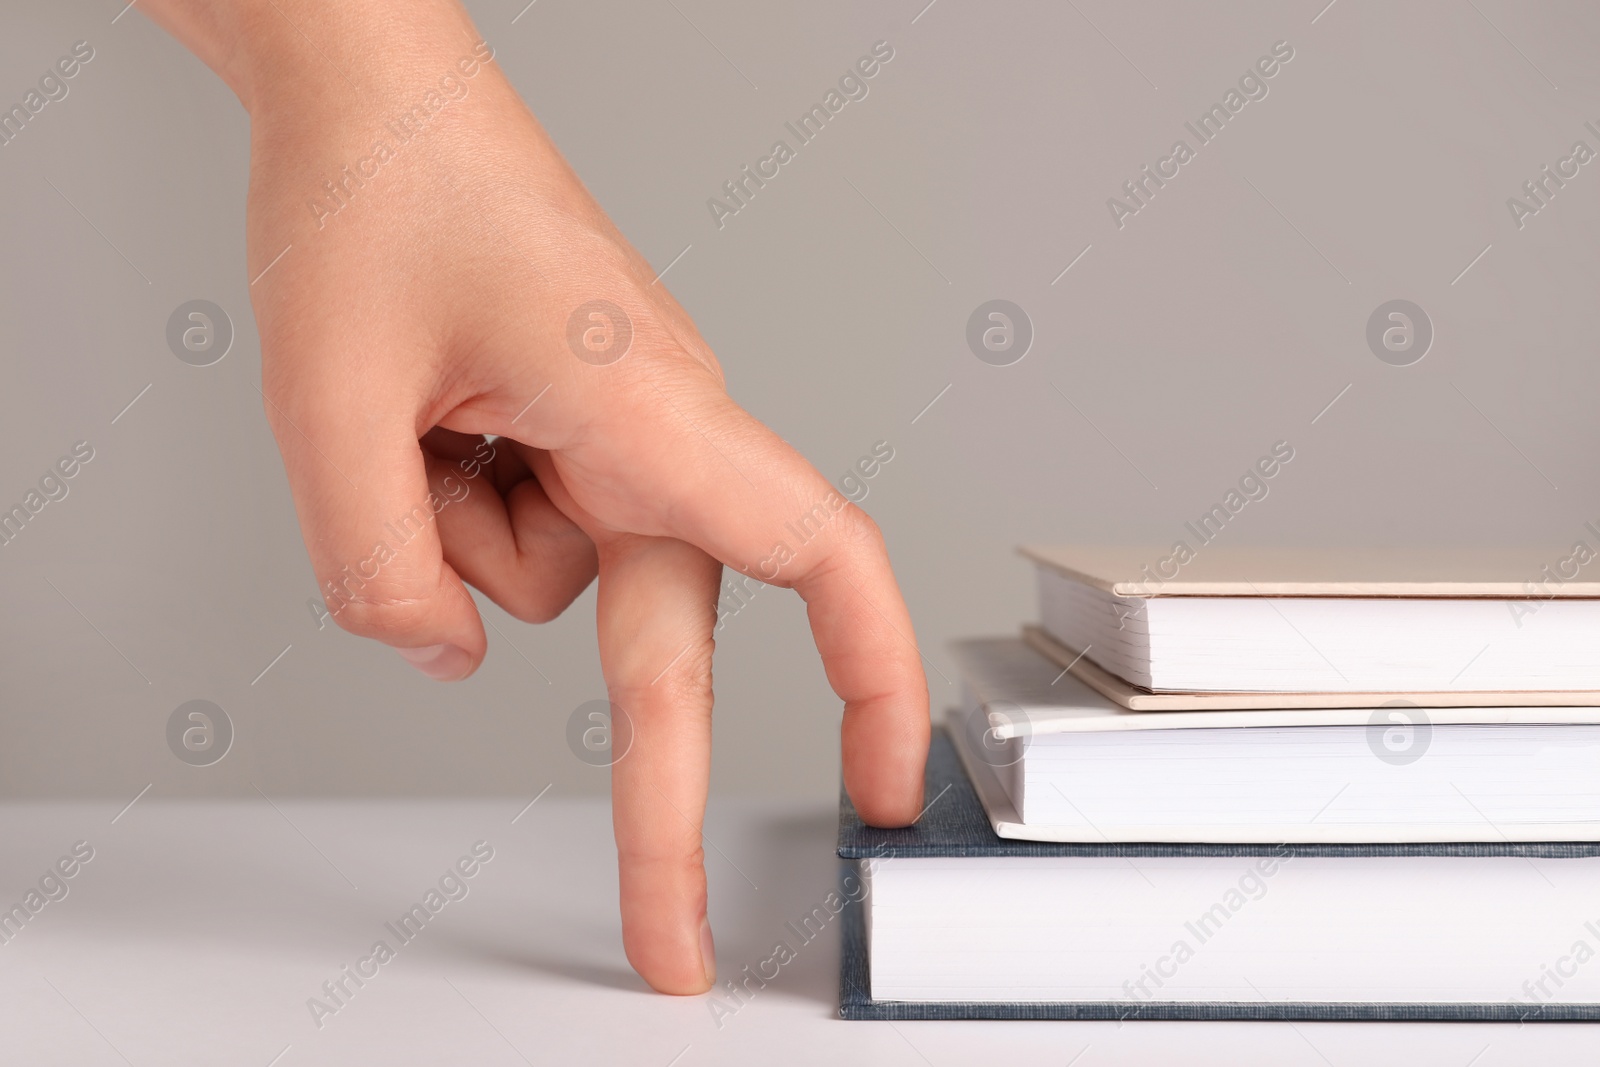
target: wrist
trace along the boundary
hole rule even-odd
[[[455,62],[463,42],[478,43],[481,39],[457,0],[408,0],[400,5],[380,0],[141,0],[138,8],[171,33],[222,78],[253,117],[266,108],[343,100],[346,107],[379,106],[385,97],[414,82],[416,76]]]

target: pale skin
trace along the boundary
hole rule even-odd
[[[686,995],[706,991],[716,977],[700,831],[710,772],[713,632],[723,565],[800,593],[831,686],[843,701],[842,750],[845,786],[863,819],[878,826],[908,825],[919,816],[929,729],[927,688],[911,625],[877,526],[852,504],[843,506],[802,546],[784,526],[839,495],[807,461],[728,398],[718,363],[683,309],[599,208],[492,60],[461,67],[482,39],[455,0],[140,0],[137,9],[161,23],[227,82],[251,116],[247,272],[262,349],[264,408],[284,460],[306,546],[323,587],[371,553],[386,524],[410,513],[491,434],[502,437],[485,472],[343,604],[333,618],[348,631],[392,645],[427,676],[446,682],[471,675],[485,655],[486,635],[467,583],[523,621],[551,620],[598,576],[598,641],[607,689],[633,722],[633,748],[611,771],[624,946],[631,964],[655,990]],[[386,124],[422,104],[447,73],[466,86],[329,218],[307,206],[384,137]],[[598,298],[622,307],[634,328],[628,354],[607,366],[579,360],[567,343],[571,313]]]

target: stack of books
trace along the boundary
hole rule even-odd
[[[1219,545],[1181,562],[1161,554],[1079,547],[1023,550],[1038,569],[1040,621],[1017,636],[959,642],[965,697],[935,736],[928,767],[925,813],[913,828],[867,828],[843,798],[839,852],[844,861],[846,913],[840,1014],[861,1019],[937,1018],[1563,1020],[1600,1018],[1600,583],[1529,567],[1526,555],[1482,553],[1227,552]]]

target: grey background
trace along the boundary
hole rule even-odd
[[[1135,539],[1165,546],[1281,438],[1297,457],[1225,532],[1237,544],[1507,544],[1526,550],[1531,579],[1599,518],[1592,409],[1600,162],[1590,164],[1519,232],[1505,201],[1600,123],[1599,12],[1584,5],[1482,1],[1204,4],[832,2],[784,5],[688,0],[594,4],[484,0],[469,5],[503,66],[618,225],[659,269],[686,251],[665,277],[723,361],[734,396],[835,478],[882,439],[896,450],[863,503],[885,528],[930,668],[935,706],[955,699],[949,637],[1012,630],[1033,611],[1030,572],[1011,550],[1017,541]],[[426,682],[389,650],[316,625],[306,603],[317,592],[255,388],[260,366],[242,254],[248,120],[222,83],[153,25],[115,0],[9,5],[0,37],[0,102],[9,107],[79,38],[97,56],[0,156],[0,503],[9,508],[74,441],[88,439],[96,457],[0,557],[0,797],[69,796],[304,795],[601,792],[607,775],[572,758],[563,737],[571,709],[603,694],[593,638],[593,590],[554,624],[528,628],[487,605],[492,652],[477,677],[454,687]],[[830,799],[837,784],[837,713],[794,596],[769,589],[729,622],[718,641],[715,790]],[[705,203],[880,39],[896,58],[746,209],[717,229]],[[1279,39],[1296,55],[1213,143],[1119,231],[1105,202],[1176,139]],[[1016,301],[1034,321],[1033,350],[1009,368],[980,363],[963,340],[970,311],[993,297]],[[229,310],[238,336],[220,364],[191,368],[166,350],[168,313],[198,297]],[[1396,297],[1417,301],[1434,322],[1433,350],[1413,367],[1384,365],[1365,346],[1367,316]],[[234,720],[234,748],[215,766],[191,767],[166,749],[171,711],[196,697],[216,701]]]

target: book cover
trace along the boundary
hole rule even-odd
[[[1090,587],[1124,597],[1177,596],[1267,597],[1493,597],[1497,598],[1600,597],[1600,582],[1557,573],[1537,551],[1528,549],[1423,547],[1402,549],[1236,547],[1210,544],[1195,538],[1188,553],[1175,553],[1176,546],[1021,545],[1018,552],[1038,565],[1056,570]]]
[[[1247,844],[1127,843],[1052,843],[1004,839],[994,833],[977,792],[968,780],[949,737],[941,729],[933,735],[925,781],[925,811],[914,827],[881,829],[864,825],[842,789],[838,848],[842,877],[856,877],[860,865],[879,859],[911,857],[1070,856],[1430,856],[1562,858],[1600,856],[1598,843]],[[870,995],[870,959],[865,916],[866,899],[846,905],[842,917],[840,1016],[845,1019],[884,1020],[983,1019],[1367,1021],[1461,1021],[1516,1022],[1600,1020],[1600,1004],[1297,1002],[1133,1002],[1129,1001],[972,1003],[874,1001]]]

